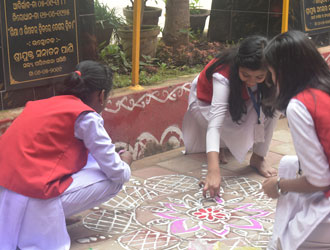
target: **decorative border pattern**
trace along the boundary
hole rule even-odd
[[[186,93],[189,93],[190,89],[190,82],[185,83],[185,84],[177,86],[173,90],[169,92],[168,89],[156,90],[151,93],[145,93],[135,101],[134,97],[125,96],[118,100],[113,104],[112,100],[109,100],[107,106],[104,111],[105,112],[114,113],[118,113],[122,108],[129,111],[133,111],[136,108],[144,108],[151,103],[152,99],[153,100],[160,103],[165,103],[168,101],[176,101]]]

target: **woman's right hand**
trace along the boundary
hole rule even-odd
[[[217,196],[220,196],[220,189],[221,179],[220,170],[216,171],[208,171],[208,173],[205,180],[200,181],[199,185],[203,186],[203,196],[205,197],[207,196],[207,192],[209,192],[211,198],[213,198]]]
[[[128,151],[126,151],[120,154],[120,156],[121,160],[125,162],[130,166],[133,160],[132,154]]]
[[[204,186],[203,189],[203,196],[206,197],[208,191],[210,195],[210,197],[214,198],[215,196],[219,196],[220,192],[220,187],[221,179],[219,163],[219,152],[212,151],[207,153],[208,168],[208,172],[205,180],[201,181],[199,184]]]

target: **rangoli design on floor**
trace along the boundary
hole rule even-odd
[[[248,246],[265,249],[272,232],[273,218],[275,206],[274,202],[262,193],[260,182],[243,177],[222,177],[221,198],[216,199],[204,198],[201,190],[198,186],[199,179],[190,176],[180,175],[166,175],[148,178],[143,182],[132,179],[115,198],[110,200],[86,216],[82,221],[85,227],[95,232],[112,237],[116,237],[117,241],[123,249],[191,249],[193,242],[215,243],[219,241],[229,246]]]

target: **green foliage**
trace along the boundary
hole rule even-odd
[[[200,0],[190,0],[189,5],[190,14],[200,14],[201,5],[200,4]]]
[[[179,66],[181,67],[185,65],[187,66],[200,65],[205,65],[213,58],[223,49],[224,49],[225,45],[217,42],[210,42],[198,39],[200,40],[193,40],[186,46],[182,46],[177,49],[167,46],[162,42],[159,43],[157,50],[157,57],[161,63],[165,63],[165,64],[177,67]]]
[[[163,74],[168,67],[168,65],[167,64],[162,62],[163,63],[158,63],[160,73],[161,71]]]
[[[151,66],[155,64],[156,62],[157,64],[157,60],[159,59],[155,58],[150,57],[152,56],[146,55],[140,55],[142,56],[142,60],[140,62],[140,66]]]
[[[202,69],[204,65],[196,65],[192,67],[190,66],[185,66],[174,68],[168,68],[164,67],[164,68],[158,70],[158,72],[154,73],[150,73],[144,70],[140,71],[139,80],[140,78],[140,84],[144,86],[146,86],[158,83],[163,81],[166,80],[177,78],[180,76],[182,76],[190,74],[195,74],[199,73]],[[131,85],[131,75],[121,74],[116,73],[114,74],[113,83],[113,88],[115,89],[119,88],[128,87]]]
[[[168,67],[166,64],[162,63],[162,65],[157,72],[151,73],[145,70],[140,71],[139,79],[141,85],[146,86],[158,83],[167,80],[171,79],[175,79],[181,76],[192,74],[196,74],[200,72],[205,65],[184,66],[180,67]],[[128,87],[131,85],[131,75],[127,75],[115,73],[114,76],[114,81],[113,79],[114,84],[113,88],[117,88]]]
[[[112,71],[121,74],[130,74],[132,69],[132,65],[131,63],[127,58],[124,52],[120,46],[116,44],[109,44],[107,45],[103,44],[99,44],[100,48],[99,59],[110,67]],[[157,63],[158,59],[149,56],[141,55],[142,58],[139,63],[141,71],[145,71],[150,73],[154,73],[157,72],[157,68],[154,66],[158,64]]]
[[[170,67],[163,63],[161,69],[160,67],[156,73],[149,73],[149,72],[145,70],[141,70],[140,73],[140,84],[145,86],[157,83],[157,82],[161,82],[165,80],[172,79],[174,79],[180,76],[182,76],[190,74],[195,74],[200,72],[203,67],[202,65],[187,66],[177,67]]]
[[[180,76],[199,73],[205,65],[223,49],[229,45],[215,42],[211,43],[201,39],[191,40],[188,46],[182,46],[176,50],[174,48],[167,46],[161,41],[158,43],[156,58],[142,55],[140,62],[140,71],[139,78],[140,84],[146,86],[167,80],[176,78]],[[131,74],[132,66],[130,61],[126,58],[124,53],[119,45],[109,44],[100,51],[100,60],[109,65],[111,69],[115,72],[114,77],[114,88],[119,88],[131,86]]]
[[[114,72],[113,81],[113,88],[115,89],[119,88],[128,87],[131,85],[131,77],[130,75],[126,75],[115,73]]]
[[[195,31],[190,28],[189,28],[188,32],[189,38],[192,42],[193,41],[201,40],[203,35],[203,30],[202,32],[199,28],[197,31]]]
[[[126,74],[130,72],[131,70],[131,65],[127,60],[125,54],[119,46],[115,44],[109,44],[106,46],[100,51],[99,56],[101,60],[111,68],[113,72],[121,73],[122,74]],[[99,45],[102,46],[102,45],[103,44]]]
[[[200,0],[190,0],[189,5],[190,9],[200,9],[201,5],[200,4]]]
[[[115,8],[111,8],[107,5],[100,2],[98,1],[100,0],[95,0],[94,3],[95,20],[101,23],[101,25],[104,25],[105,21],[107,22],[116,30],[125,24],[123,17],[122,17],[119,15],[117,15],[116,10]]]
[[[94,9],[95,17],[96,21],[105,20],[109,19],[109,10],[110,8],[105,4],[99,2],[99,0],[95,0],[94,3]]]

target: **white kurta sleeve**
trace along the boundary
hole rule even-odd
[[[317,186],[325,186],[330,185],[330,171],[328,162],[322,146],[320,142],[316,133],[313,120],[305,105],[296,99],[292,99],[289,104],[287,108],[287,117],[295,148],[300,164],[302,170],[307,179],[312,185]]]
[[[221,129],[225,118],[227,114],[229,104],[228,103],[229,95],[230,91],[228,79],[216,72],[213,76],[213,93],[211,105],[209,113],[208,125],[206,137],[206,151],[207,153],[212,151],[219,152],[220,144],[220,139]]]
[[[84,144],[91,154],[95,159],[101,169],[111,181],[122,184],[128,181],[131,173],[130,168],[124,161],[122,161],[118,153],[115,152],[115,146],[112,141],[105,129],[103,125],[104,123],[103,119],[100,115],[95,112],[85,112],[80,114],[75,123],[75,137],[79,139],[83,140]]]

